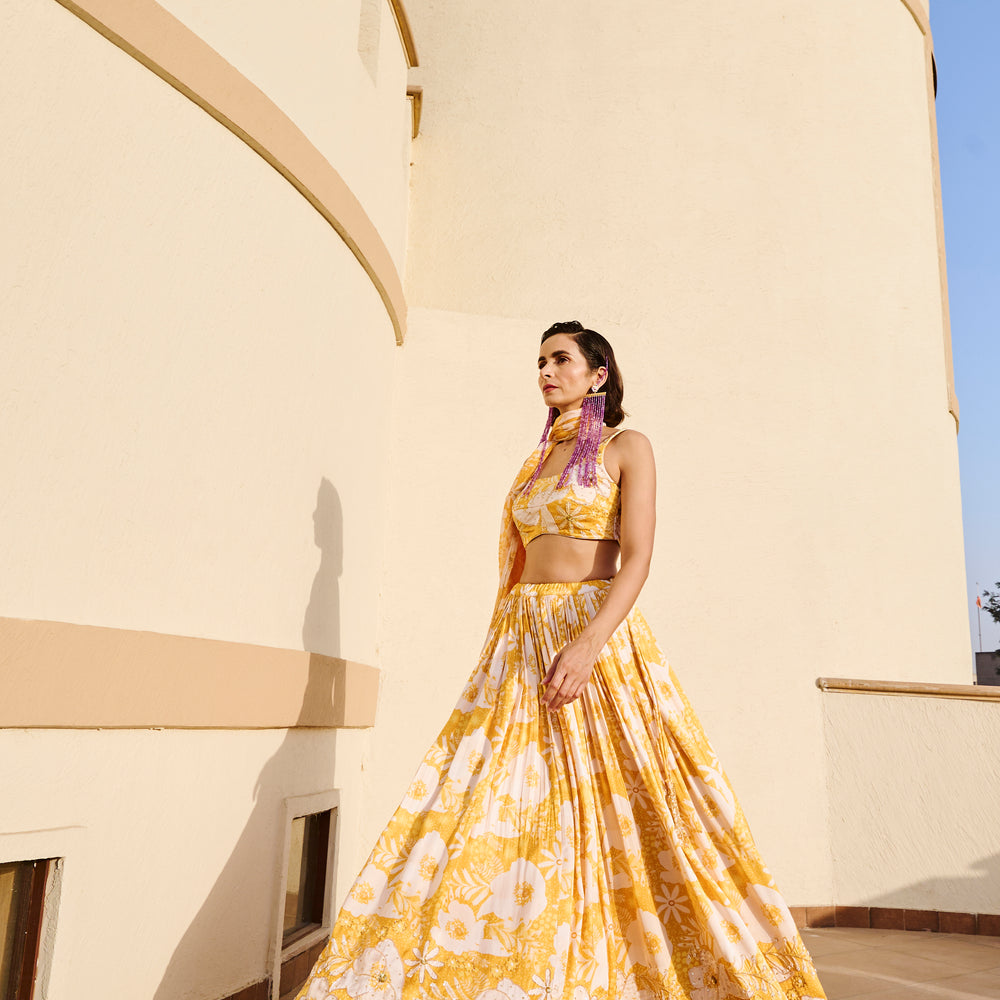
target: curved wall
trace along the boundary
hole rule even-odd
[[[395,343],[389,318],[369,278],[336,233],[281,176],[202,110],[54,3],[23,5],[11,19],[3,41],[11,131],[19,137],[8,172],[6,235],[19,250],[18,277],[1,302],[8,330],[4,432],[13,468],[25,469],[3,497],[1,606],[7,616],[56,619],[299,648],[373,662],[378,578],[370,541],[380,534],[385,470],[380,460]]]
[[[400,397],[417,418],[395,428],[394,462],[414,501],[390,508],[382,719],[391,721],[375,743],[373,832],[403,791],[415,761],[442,722],[478,651],[494,590],[496,528],[502,494],[545,419],[533,382],[536,338],[552,321],[576,317],[609,334],[624,366],[632,425],[650,434],[660,470],[659,528],[652,575],[640,600],[733,779],[763,851],[791,903],[825,902],[833,898],[818,675],[966,681],[969,674],[955,427],[949,408],[927,58],[919,17],[898,0],[627,3],[616,7],[480,3],[453,10],[415,2],[410,11],[422,49],[425,104],[413,181],[409,266],[410,335],[399,362]],[[441,429],[439,466],[428,468],[415,457],[429,427]],[[420,529],[442,517],[442,476],[446,476],[448,550]],[[434,589],[411,586],[427,566],[440,567]],[[434,672],[421,671],[413,649],[433,649]]]
[[[266,38],[272,4],[213,10],[216,27],[198,26],[235,64],[229,67],[182,25],[171,24],[169,70],[119,40],[113,45],[67,3],[16,1],[6,9],[0,44],[0,88],[7,141],[0,152],[2,212],[11,279],[0,288],[0,616],[12,678],[0,723],[0,781],[10,798],[0,821],[0,860],[62,857],[61,894],[47,904],[57,921],[40,967],[53,996],[220,1000],[273,972],[286,800],[335,788],[339,791],[337,895],[363,858],[364,771],[369,732],[333,728],[372,723],[351,710],[353,677],[364,679],[366,707],[374,707],[390,410],[397,334],[406,313],[399,280],[405,246],[409,127],[403,48],[386,6],[372,78],[357,48],[360,4],[282,13],[288,34]],[[215,97],[247,96],[265,129],[249,136],[192,88],[191,72],[207,65],[222,69]],[[92,0],[101,13],[173,21],[155,4]],[[352,235],[385,253],[375,264],[330,217],[346,204],[364,229]],[[312,99],[292,86],[304,65],[313,71]],[[379,275],[395,279],[397,296],[380,297]],[[321,44],[324,32],[341,48],[333,59]]]
[[[304,131],[330,163],[334,164],[371,218],[400,270],[404,265],[410,152],[410,112],[405,98],[408,65],[388,0],[334,4],[310,2],[286,6],[232,2],[205,4],[190,0],[167,0],[163,5],[265,92]]]

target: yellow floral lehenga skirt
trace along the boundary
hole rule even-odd
[[[724,1000],[732,998],[824,998],[814,967],[776,885],[762,862],[734,793],[693,711],[638,609],[633,609],[604,648],[582,697],[554,712],[540,704],[541,682],[556,651],[580,633],[602,604],[609,581],[515,585],[508,594],[464,692],[347,897],[327,944],[299,995],[300,1000],[332,997],[389,1000]]]

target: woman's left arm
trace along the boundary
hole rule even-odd
[[[588,682],[595,662],[608,640],[633,607],[648,576],[655,532],[655,465],[651,445],[644,435],[636,431],[626,431],[618,437],[616,450],[620,474],[621,519],[620,530],[621,565],[598,612],[579,636],[558,652],[545,679],[546,691],[541,700],[551,709],[557,709],[578,697]]]

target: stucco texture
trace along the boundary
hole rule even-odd
[[[833,693],[823,696],[830,798],[830,829],[836,900],[839,904],[997,914],[1000,910],[1000,853],[996,833],[1000,825],[1000,780],[995,763],[1000,752],[1000,705],[988,702]]]
[[[197,732],[161,731],[0,731],[0,779],[5,795],[0,855],[5,858],[52,856],[64,858],[58,918],[51,954],[45,957],[50,997],[140,996],[158,1000],[217,1000],[268,974],[268,948],[281,915],[275,896],[280,875],[282,798],[340,786],[342,872],[337,891],[346,891],[359,858],[356,820],[360,807],[358,782],[367,734],[329,731]]]
[[[373,662],[379,568],[369,542],[380,535],[386,467],[380,459],[387,430],[394,339],[391,324],[368,277],[338,235],[279,174],[199,108],[58,5],[26,3],[8,17],[2,42],[8,129],[18,140],[3,147],[5,238],[18,251],[13,280],[0,293],[6,336],[0,377],[7,490],[0,501],[0,604],[7,615],[162,631],[310,650]]]

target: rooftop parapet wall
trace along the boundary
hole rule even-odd
[[[1000,825],[1000,780],[995,763],[1000,753],[1000,693],[995,689],[936,690],[933,686],[904,690],[889,693],[841,689],[823,693],[823,712],[830,805],[830,832],[834,871],[834,892],[829,900],[839,905],[996,914],[1000,911],[1000,861],[996,833]]]

